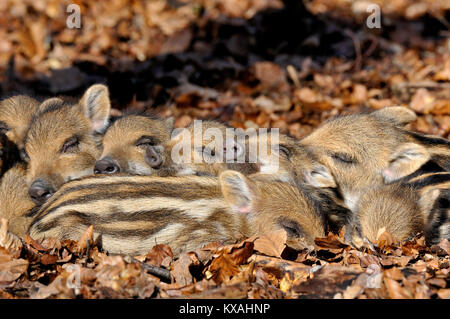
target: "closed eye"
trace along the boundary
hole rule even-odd
[[[296,237],[298,238],[302,236],[303,232],[301,227],[298,222],[295,221],[291,219],[285,218],[279,218],[278,221],[279,225],[286,231],[288,236],[291,237]]]
[[[212,174],[207,172],[199,171],[194,174],[197,176],[215,176]]]
[[[347,164],[356,164],[357,162],[358,161],[351,156],[351,155],[344,153],[334,153],[330,156],[336,161]]]
[[[142,136],[141,139],[140,137],[136,143],[136,146],[141,147],[155,146],[155,145],[159,144],[159,142],[156,138],[149,136]]]
[[[291,152],[290,151],[286,146],[282,145],[278,145],[278,150],[280,155],[286,157],[284,158],[290,159],[291,155]]]
[[[72,152],[76,150],[79,144],[79,140],[78,137],[74,136],[66,140],[62,147],[61,152],[64,153],[68,153]]]

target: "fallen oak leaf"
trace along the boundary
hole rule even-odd
[[[195,252],[198,258],[202,264],[206,264],[212,257],[214,255],[218,248],[222,246],[222,244],[218,242],[213,242],[207,244],[199,249],[198,248]]]
[[[402,287],[400,283],[399,284],[396,280],[386,277],[384,277],[384,283],[386,287],[390,297],[393,299],[410,299],[413,297],[409,294],[408,294],[407,290]]]
[[[388,278],[398,281],[400,281],[404,279],[404,275],[400,269],[396,267],[392,267],[394,268],[387,269],[384,271],[384,275]]]
[[[58,239],[50,237],[51,238],[45,238],[41,243],[40,241],[40,245],[52,251],[56,251],[62,248],[61,243]]]
[[[336,235],[332,233],[329,233],[327,237],[323,238],[315,238],[314,242],[319,247],[317,248],[334,249],[341,250],[350,246],[346,244]]]
[[[242,247],[240,248],[233,248],[226,256],[237,265],[241,265],[247,262],[248,258],[253,254],[254,244],[253,242],[245,241]]]
[[[431,278],[431,279],[426,280],[427,284],[435,286],[441,288],[446,288],[447,283],[445,282],[447,281],[441,278]]]
[[[221,255],[225,255],[237,265],[240,265],[246,263],[248,259],[253,253],[254,243],[248,239],[232,245],[227,245],[219,248],[214,256],[216,257]]]
[[[25,239],[25,243],[32,248],[33,248],[38,251],[45,252],[51,250],[43,246],[36,241],[27,234],[25,234],[24,239]]]
[[[45,254],[40,258],[40,263],[44,265],[50,265],[54,264],[58,261],[59,257],[55,255]]]
[[[399,241],[393,236],[388,232],[387,232],[385,228],[384,227],[378,231],[377,238],[377,246],[382,249],[382,248],[391,246],[398,245]]]
[[[161,265],[165,267],[168,267],[173,258],[173,254],[171,249],[170,246],[162,244],[158,244],[158,245],[153,246],[151,250],[149,251],[145,257],[145,262],[148,263],[152,264],[153,266],[160,267]]]
[[[24,259],[16,259],[4,248],[0,246],[0,285],[9,285],[27,271],[29,262]]]
[[[450,289],[440,289],[437,293],[439,297],[439,298],[444,299],[450,299]]]
[[[8,220],[3,218],[2,217],[0,224],[0,246],[3,247],[11,253],[15,251],[15,255],[20,255],[20,250],[22,249],[23,245],[21,240],[16,236],[10,232],[8,230]]]
[[[255,254],[250,257],[249,262],[254,262],[256,266],[261,267],[268,273],[274,274],[277,278],[281,279],[285,273],[289,273],[294,274],[294,281],[300,277],[303,277],[310,274],[315,271],[313,267],[300,263],[292,261],[286,260],[281,260],[277,258],[260,255]]]
[[[194,265],[198,265],[201,263],[193,252],[188,253],[182,253],[179,257],[172,265],[171,275],[172,275],[176,283],[186,285],[193,283],[193,277],[190,271],[190,267]]]
[[[207,270],[212,274],[211,278],[216,284],[225,283],[229,281],[231,277],[239,273],[239,269],[237,265],[226,255],[223,254],[213,259],[213,260]]]
[[[260,235],[262,236],[257,236],[253,243],[255,243],[253,249],[263,254],[268,256],[281,258],[281,255],[284,250],[286,246],[287,234],[285,230],[281,228],[281,230],[268,234]]]
[[[444,252],[441,253],[445,252],[448,255],[450,255],[450,243],[447,239],[443,238],[437,245],[434,245],[438,247]],[[432,251],[434,246],[431,247]]]

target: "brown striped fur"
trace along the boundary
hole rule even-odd
[[[233,145],[216,145],[217,142],[214,136],[209,137],[205,137],[205,132],[209,129],[217,129],[225,142],[227,129],[231,128],[219,122],[210,120],[201,122],[202,135],[195,131],[193,123],[184,129],[179,129],[172,134],[171,140],[167,143],[166,148],[167,155],[169,160],[166,169],[169,175],[185,176],[188,175],[202,175],[217,176],[222,172],[229,169],[238,171],[245,174],[249,174],[259,172],[256,165],[247,161],[243,163],[226,163],[225,161],[209,163],[203,160],[197,164],[195,161],[195,156],[208,156],[213,152],[218,152],[224,159],[227,152],[234,152],[232,149]],[[173,160],[175,153],[184,147],[189,150],[189,154],[187,155],[190,159],[190,163],[187,162],[177,163]],[[193,141],[197,138],[203,143],[197,146]],[[186,136],[182,134],[187,134]]]
[[[444,172],[421,174],[408,180],[398,181],[390,184],[368,189],[363,194],[358,202],[352,223],[347,230],[350,235],[347,239],[355,244],[360,244],[362,239],[366,238],[375,244],[379,237],[385,230],[398,240],[403,241],[412,237],[423,230],[428,244],[438,243],[442,238],[449,239],[450,224],[449,220],[450,182],[450,173]]]
[[[121,117],[114,122],[107,130],[102,140],[103,148],[103,152],[100,160],[107,159],[115,163],[118,167],[120,172],[129,174],[150,175],[157,173],[158,168],[163,167],[167,161],[163,146],[170,140],[170,135],[173,129],[173,118],[163,120],[147,115],[129,114]],[[148,156],[147,152],[148,148],[152,148],[162,159],[160,166],[156,168],[149,165]]]
[[[60,189],[41,209],[36,215],[28,233],[34,238],[53,237],[60,239],[68,238],[77,240],[89,225],[94,225],[95,235],[99,239],[106,250],[112,253],[135,255],[145,253],[155,244],[169,244],[177,254],[182,250],[193,250],[208,242],[217,241],[225,243],[233,242],[242,237],[247,237],[280,229],[286,229],[288,236],[288,244],[294,248],[314,247],[314,238],[324,236],[325,232],[324,217],[311,197],[299,188],[286,183],[276,182],[268,183],[266,179],[249,178],[236,171],[225,171],[219,178],[190,176],[174,177],[103,175],[89,177],[64,184]]]
[[[434,159],[448,165],[449,153],[449,141],[441,138],[426,136],[408,131],[403,127],[416,118],[414,112],[402,107],[389,107],[367,114],[343,116],[330,121],[324,124],[300,142],[317,161],[327,167],[339,188],[349,208],[354,209],[363,191],[369,187],[383,185],[385,180],[392,182],[419,169],[426,163]],[[401,163],[406,159],[408,165]],[[384,175],[380,173],[384,170]],[[302,165],[301,161],[298,165]]]
[[[38,113],[32,120],[25,137],[24,148],[24,157],[28,165],[26,180],[29,186],[38,180],[43,181],[56,191],[64,182],[86,175],[93,174],[93,166],[102,152],[94,135],[105,129],[108,123],[110,107],[109,93],[106,86],[98,84],[90,87],[77,104],[68,104],[57,98],[50,99],[43,102]]]
[[[39,102],[33,98],[23,95],[18,95],[2,100],[0,103],[0,133],[4,133],[10,141],[18,146],[18,148],[23,148],[23,140],[32,118],[38,110]]]
[[[9,230],[17,236],[24,236],[28,228],[32,221],[32,217],[28,216],[29,211],[35,206],[28,195],[28,188],[25,179],[25,165],[22,163],[17,163],[15,166],[6,172],[0,182],[0,218],[4,218],[9,220]]]

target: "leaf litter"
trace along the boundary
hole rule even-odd
[[[281,131],[298,138],[305,136],[324,121],[335,116],[399,105],[412,108],[419,116],[410,129],[450,138],[450,60],[448,22],[449,7],[445,1],[372,1],[382,7],[389,26],[377,31],[364,28],[367,1],[315,0],[307,2],[307,10],[299,2],[272,0],[118,1],[104,2],[78,1],[86,28],[68,29],[65,25],[67,1],[25,0],[9,0],[0,4],[0,92],[2,96],[19,91],[39,96],[77,96],[92,82],[109,83],[115,116],[128,109],[154,112],[164,117],[174,116],[176,127],[188,126],[195,118],[215,118],[237,127],[279,127]],[[0,298],[330,298],[449,298],[450,244],[446,239],[430,247],[426,247],[423,233],[401,244],[387,232],[380,234],[374,249],[363,245],[359,250],[345,244],[341,233],[316,239],[317,250],[296,251],[287,246],[285,234],[279,232],[242,240],[232,245],[210,243],[193,252],[183,252],[175,258],[169,245],[156,245],[142,256],[111,256],[99,249],[93,239],[93,229],[89,227],[78,241],[48,239],[37,241],[27,236],[21,239],[8,232],[8,224],[3,219],[0,226]],[[292,22],[303,32],[291,31]]]

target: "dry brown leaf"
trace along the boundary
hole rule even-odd
[[[43,265],[50,265],[55,264],[58,260],[59,259],[57,255],[43,254],[45,255],[41,256],[40,261]]]
[[[381,248],[387,247],[391,246],[396,245],[400,242],[399,241],[389,233],[386,231],[384,231],[377,235],[377,246]]]
[[[193,277],[191,273],[189,268],[197,261],[198,263],[198,259],[196,258],[194,253],[182,253],[176,261],[172,263],[172,267],[171,274],[174,278],[175,282],[182,285],[187,285],[193,283]]]
[[[151,250],[149,251],[145,257],[145,261],[155,266],[159,267],[162,265],[165,267],[169,266],[169,265],[173,258],[173,254],[171,249],[170,246],[162,244],[158,244],[158,245],[153,246]]]
[[[231,277],[239,273],[239,269],[237,265],[226,255],[223,254],[213,259],[213,260],[207,270],[212,274],[212,279],[215,283],[219,284],[224,282],[227,283]]]
[[[286,246],[287,234],[285,230],[281,229],[281,230],[265,235],[258,236],[254,242],[254,250],[255,250],[265,255],[270,256],[281,258],[281,254]]]
[[[384,274],[385,276],[394,280],[400,281],[400,280],[404,279],[404,276],[400,269],[396,267],[392,267],[394,268],[384,270]]]
[[[441,278],[432,278],[427,280],[427,284],[430,284],[437,287],[442,288],[446,288],[447,283],[446,280],[445,280]]]
[[[316,103],[322,100],[321,96],[316,92],[313,90],[309,88],[300,88],[295,91],[295,96],[302,102],[307,104],[311,104]]]
[[[8,220],[2,218],[0,222],[0,246],[3,247],[10,252],[15,252],[15,255],[20,254],[20,250],[22,249],[23,245],[21,240],[16,236],[8,231]]]
[[[439,298],[444,299],[450,299],[450,289],[440,289],[437,294],[438,294]]]
[[[384,277],[384,282],[390,297],[393,299],[411,299],[412,297],[407,292],[396,280],[390,278]]]
[[[25,239],[25,243],[31,247],[39,251],[45,252],[51,250],[43,246],[39,243],[30,237],[29,235],[25,234],[24,239]]]
[[[447,254],[448,255],[450,255],[450,243],[447,239],[443,238],[445,239],[441,239],[441,241],[436,245],[439,247],[444,250]]]
[[[6,249],[0,246],[0,285],[8,285],[17,279],[23,274],[27,271],[28,265],[28,261],[23,259],[14,259]]]
[[[87,247],[92,245],[93,241],[94,230],[94,226],[92,225],[88,227],[80,238],[77,243],[76,250],[78,253],[82,254],[86,251]]]
[[[431,111],[432,114],[439,115],[449,115],[450,113],[450,100],[439,100],[434,103],[433,108]]]
[[[318,247],[322,248],[331,249],[339,249],[349,247],[349,246],[342,241],[337,235],[331,233],[330,232],[326,238],[317,238],[315,239],[315,243]]]
[[[245,240],[245,241],[232,245],[225,246],[219,249],[217,253],[220,254],[226,255],[228,259],[237,265],[240,265],[246,263],[248,259],[253,253],[254,247],[254,243],[249,240]]]
[[[415,112],[424,114],[428,114],[434,107],[435,98],[428,90],[424,88],[421,88],[417,90],[417,91],[414,95],[411,101],[410,106]]]
[[[255,63],[252,67],[255,77],[260,81],[263,88],[268,89],[275,89],[281,85],[286,83],[286,75],[283,69],[278,65],[271,62],[265,61],[263,62],[259,62]]]

